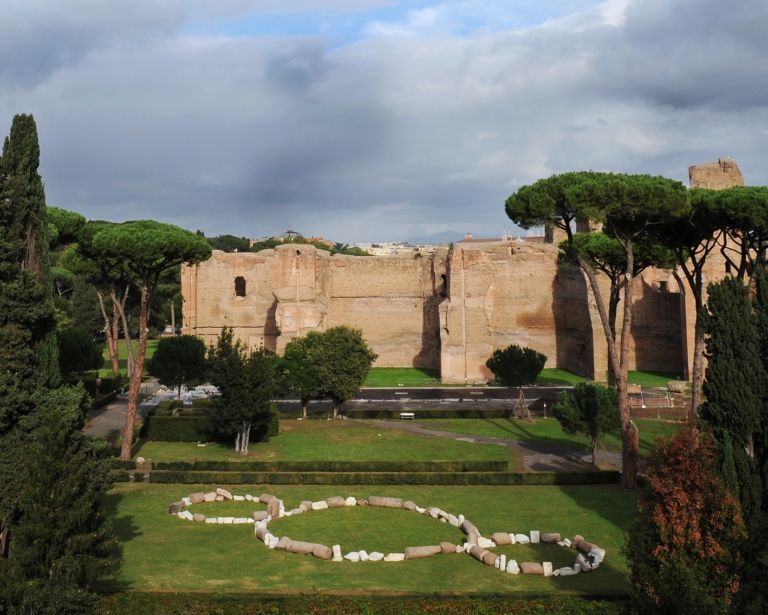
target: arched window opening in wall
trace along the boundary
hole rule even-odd
[[[238,297],[246,297],[246,282],[243,276],[236,277],[234,282],[235,284],[235,295]]]

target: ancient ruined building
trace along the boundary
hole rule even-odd
[[[561,367],[597,380],[605,379],[607,360],[606,344],[592,294],[579,270],[558,266],[556,245],[539,240],[462,241],[452,250],[442,249],[431,255],[368,257],[333,255],[308,245],[286,245],[256,253],[226,253],[215,251],[209,261],[183,268],[184,333],[200,335],[210,344],[226,324],[251,348],[265,347],[280,354],[291,338],[342,324],[360,329],[378,356],[376,366],[412,366],[439,369],[443,383],[479,382],[491,377],[484,363],[495,349],[512,344],[528,345],[548,356],[547,367]],[[695,312],[687,285],[675,272],[648,270],[641,275],[635,285],[635,312],[631,340],[631,368],[688,374],[691,366]],[[743,184],[737,165],[728,159],[690,168],[691,186],[719,188]],[[711,255],[706,274],[709,280],[721,278],[726,271],[722,256]],[[607,280],[603,280],[605,298],[608,292]]]

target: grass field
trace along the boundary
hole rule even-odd
[[[435,386],[440,384],[440,375],[439,370],[431,370],[416,368],[394,368],[372,367],[364,384],[365,387],[390,387],[405,386],[409,387],[430,386]]]
[[[579,383],[588,381],[583,377],[566,370],[557,368],[544,368],[540,374],[536,381],[537,385],[564,386],[572,386]]]
[[[537,418],[532,421],[514,419],[437,419],[421,420],[417,422],[427,428],[464,434],[508,438],[528,442],[546,442],[558,446],[586,447],[589,442],[587,436],[566,434],[561,428],[557,420],[550,418]],[[640,433],[640,455],[647,455],[653,447],[655,437],[660,436],[668,437],[675,435],[682,427],[683,423],[646,419],[635,419]],[[611,434],[601,438],[601,442],[609,451],[620,451],[622,446],[620,436]]]
[[[127,346],[123,339],[119,340],[118,352],[120,371],[123,375],[127,375]],[[111,364],[106,344],[105,343],[102,353],[104,357],[104,365],[99,371],[99,376],[105,376],[112,372]],[[146,359],[150,359],[153,355],[159,341],[159,339],[148,339],[147,344]],[[138,340],[132,340],[132,346],[137,353],[138,350]]]
[[[436,506],[471,519],[485,536],[496,532],[561,531],[565,537],[579,533],[607,550],[606,562],[595,572],[562,578],[509,575],[483,565],[464,554],[450,554],[397,563],[358,563],[321,561],[311,557],[269,550],[254,537],[252,525],[219,526],[184,521],[166,514],[167,505],[181,497],[211,487],[188,485],[121,484],[108,495],[107,506],[122,547],[123,564],[117,579],[108,587],[146,591],[234,592],[238,591],[407,593],[497,593],[514,595],[619,594],[626,590],[627,564],[621,553],[627,529],[635,518],[636,494],[614,486],[524,487],[398,487],[254,486],[231,489],[235,494],[270,492],[284,499],[288,509],[305,499],[317,500],[336,495],[349,496],[386,495],[411,499],[423,506]],[[270,527],[279,535],[287,535],[296,540],[323,540],[329,545],[340,544],[344,553],[357,548],[387,552],[444,540],[461,543],[464,536],[454,527],[404,510],[384,510],[369,508],[318,511],[273,522]],[[575,552],[545,545],[515,545],[497,550],[520,561],[551,561],[557,566],[572,565]],[[189,511],[224,516],[242,515],[265,508],[258,503],[224,502],[190,506]]]
[[[630,384],[639,385],[646,388],[656,388],[661,387],[666,388],[669,381],[680,379],[680,374],[667,372],[645,371],[629,371],[628,378]]]
[[[353,461],[372,460],[393,461],[514,460],[510,450],[496,445],[476,444],[437,438],[431,438],[383,429],[349,420],[345,421],[307,420],[302,421],[285,419],[280,421],[280,435],[271,438],[269,442],[252,445],[248,456],[235,455],[232,447],[219,444],[208,444],[204,447],[198,447],[196,443],[176,442],[145,442],[137,450],[136,454],[155,461],[187,460],[280,460],[303,461],[324,460]]]

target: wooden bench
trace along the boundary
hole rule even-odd
[[[400,420],[410,419],[411,420],[415,420],[415,413],[413,412],[401,412],[400,415]]]

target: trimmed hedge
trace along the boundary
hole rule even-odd
[[[253,484],[298,485],[306,484],[323,485],[449,485],[453,486],[472,485],[502,486],[509,485],[568,485],[591,484],[613,484],[619,481],[620,474],[616,471],[582,472],[547,472],[525,473],[499,472],[413,472],[409,473],[391,472],[219,472],[168,470],[156,470],[151,473],[151,481],[157,483],[198,484]]]
[[[491,461],[416,461],[412,462],[392,461],[241,461],[207,461],[202,460],[191,462],[176,461],[172,462],[152,462],[153,470],[222,471],[301,472],[484,472],[506,471],[509,463],[505,460]]]
[[[462,408],[458,409],[436,408],[403,407],[395,409],[377,409],[373,408],[357,409],[342,409],[342,414],[351,418],[380,419],[400,419],[400,412],[406,411],[414,412],[416,419],[487,418],[508,418],[513,412],[513,408]],[[280,405],[279,410],[281,418],[297,418],[301,416],[301,409],[292,408]],[[330,414],[331,410],[310,408],[310,417]]]
[[[294,613],[312,613],[320,615],[345,615],[349,613],[364,615],[400,615],[404,613],[442,615],[494,615],[500,613],[511,615],[624,615],[631,612],[627,600],[589,600],[577,597],[557,598],[522,598],[518,596],[466,594],[462,596],[443,596],[435,594],[421,596],[407,595],[383,595],[377,594],[362,596],[315,594],[282,595],[251,593],[152,593],[133,591],[102,596],[96,610],[104,615],[161,615],[180,613],[187,615],[206,615],[210,613],[221,615],[268,615]]]
[[[214,434],[214,426],[209,416],[170,416],[159,414],[161,415],[150,415],[145,421],[142,437],[148,440],[183,442],[198,442],[211,440]]]

